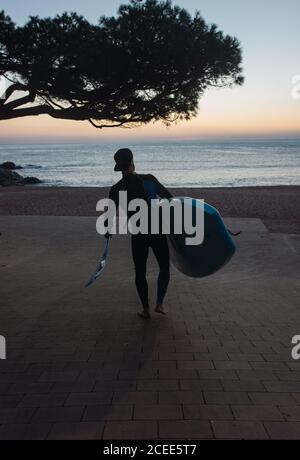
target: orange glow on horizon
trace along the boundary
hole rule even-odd
[[[180,122],[167,127],[161,122],[153,123],[143,126],[129,129],[121,128],[107,128],[102,130],[95,128],[87,121],[83,122],[55,119],[45,115],[15,119],[0,122],[0,142],[13,142],[19,139],[31,142],[38,141],[45,139],[53,141],[57,139],[75,142],[78,138],[97,142],[103,140],[109,142],[116,142],[122,139],[134,140],[177,139],[193,139],[210,137],[233,137],[290,136],[300,136],[300,101],[291,98],[283,100],[272,100],[271,96],[264,99],[264,93],[255,94],[249,99],[249,93],[244,92],[243,87],[231,89],[211,91],[200,100],[200,109],[197,117],[189,121]]]
[[[22,139],[40,140],[44,138],[57,138],[69,140],[82,138],[94,140],[103,139],[113,142],[123,138],[142,140],[143,138],[147,139],[166,138],[182,139],[211,137],[260,136],[300,135],[300,117],[290,113],[271,113],[267,115],[263,113],[252,114],[245,117],[235,114],[230,114],[224,119],[223,114],[208,116],[201,111],[198,117],[188,122],[180,122],[167,127],[161,122],[154,123],[144,126],[129,129],[121,128],[109,128],[98,130],[87,122],[82,122],[53,119],[48,116],[29,117],[0,122],[0,142],[4,140],[12,142]]]

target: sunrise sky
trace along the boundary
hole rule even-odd
[[[206,21],[216,23],[221,30],[238,38],[242,44],[244,60],[243,65],[246,80],[244,86],[231,89],[219,89],[211,90],[202,98],[198,117],[189,122],[182,122],[167,128],[161,123],[151,124],[141,128],[96,130],[87,122],[77,122],[51,119],[48,115],[0,122],[0,142],[5,143],[19,142],[96,141],[109,141],[127,139],[131,141],[166,140],[190,140],[203,138],[252,137],[300,137],[300,99],[292,99],[292,77],[300,74],[300,30],[299,26],[300,8],[300,0],[254,0],[250,2],[242,0],[178,0],[173,2],[193,13],[199,9]],[[52,0],[46,3],[33,0],[1,0],[1,7],[16,23],[21,25],[25,23],[29,15],[53,16],[64,11],[75,11],[95,23],[102,14],[111,15],[115,14],[119,5],[128,1],[112,0]]]

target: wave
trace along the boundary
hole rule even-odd
[[[22,168],[38,169],[42,169],[42,166],[39,165],[27,164]]]

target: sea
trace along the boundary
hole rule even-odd
[[[118,148],[125,147],[131,148],[134,154],[136,168],[137,172],[154,174],[163,184],[169,187],[234,187],[255,186],[300,185],[300,139],[236,140],[168,142],[149,142],[129,144],[123,143],[96,143],[0,144],[0,163],[11,160],[24,168],[19,172],[23,175],[37,177],[43,181],[40,186],[96,187],[109,186],[120,178],[120,174],[113,171],[114,164],[113,155]]]

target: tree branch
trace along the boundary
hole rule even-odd
[[[5,93],[5,98],[0,100],[0,105],[4,105],[5,103],[9,98],[15,91],[25,91],[28,89],[27,86],[20,83],[14,83],[8,87]]]
[[[23,117],[28,116],[34,116],[44,114],[49,114],[50,116],[49,110],[49,106],[45,105],[38,105],[40,106],[35,106],[26,108],[22,108],[8,111],[4,111],[0,108],[0,120],[6,120],[10,119]]]
[[[35,116],[39,115],[46,114],[54,118],[74,120],[81,121],[92,119],[106,120],[110,118],[108,118],[107,114],[102,113],[95,110],[91,110],[84,108],[76,108],[56,109],[47,104],[15,109],[6,110],[0,109],[0,120],[5,120],[14,118],[18,118],[28,116]],[[123,121],[115,120],[116,122],[123,123],[128,121]]]
[[[26,104],[34,101],[35,97],[35,94],[33,93],[29,93],[29,94],[23,97],[4,104],[2,108],[3,111],[9,111]]]

